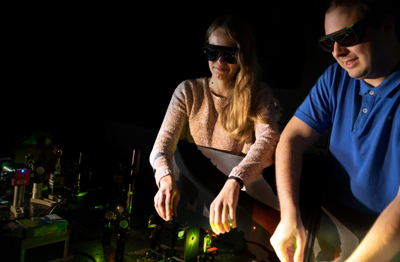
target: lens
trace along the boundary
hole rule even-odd
[[[356,44],[358,40],[357,36],[350,30],[346,30],[335,35],[334,38],[336,42],[342,46],[348,47]]]
[[[333,51],[333,48],[334,42],[332,41],[328,38],[323,38],[318,41],[321,46],[325,49],[329,51]]]
[[[208,48],[207,50],[206,48],[206,55],[208,60],[213,62],[217,61],[220,55],[219,51]]]
[[[216,61],[222,56],[225,62],[232,64],[236,64],[237,62],[235,55],[236,54],[236,50],[234,51],[226,50],[222,50],[211,48],[206,48],[204,52],[208,60],[214,62]]]
[[[235,57],[235,54],[227,53],[225,55],[224,53],[224,58],[226,62],[230,64],[234,64],[238,62],[237,61]]]

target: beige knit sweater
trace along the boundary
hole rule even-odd
[[[217,96],[210,91],[207,78],[200,78],[193,80],[188,80],[181,83],[176,89],[173,95],[157,137],[152,151],[150,155],[150,163],[155,171],[155,179],[158,186],[161,178],[167,175],[173,175],[172,160],[174,151],[179,140],[185,139],[196,144],[196,145],[215,149],[236,155],[245,156],[241,162],[231,172],[229,176],[233,176],[240,177],[244,182],[244,188],[251,182],[257,179],[261,174],[263,169],[273,164],[275,150],[279,137],[279,132],[275,114],[275,110],[272,93],[266,84],[262,83],[262,90],[260,93],[262,104],[262,114],[267,120],[268,125],[256,121],[253,135],[243,142],[239,142],[223,129],[219,123],[218,118],[218,113],[228,102],[227,98]]]

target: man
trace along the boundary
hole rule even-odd
[[[281,261],[303,261],[305,242],[305,231],[300,217],[299,204],[299,186],[302,152],[326,130],[332,128],[329,150],[334,178],[344,174],[350,179],[350,188],[354,198],[370,210],[380,215],[360,244],[347,261],[389,261],[400,251],[400,90],[400,45],[396,25],[398,17],[392,13],[396,8],[387,8],[386,1],[369,1],[357,0],[349,1],[331,0],[325,14],[325,31],[327,35],[319,40],[320,45],[330,51],[337,62],[329,67],[319,79],[304,102],[298,109],[283,131],[276,153],[276,179],[281,209],[281,220],[271,240],[272,245]]]

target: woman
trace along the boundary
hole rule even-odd
[[[176,216],[179,194],[172,170],[172,158],[178,142],[184,140],[196,145],[215,149],[236,155],[245,156],[238,166],[233,169],[228,178],[224,177],[224,184],[210,207],[210,224],[214,232],[218,234],[230,231],[228,218],[230,214],[232,227],[236,226],[235,212],[241,187],[244,191],[249,183],[257,179],[265,168],[273,164],[273,158],[279,135],[278,127],[276,122],[273,96],[266,84],[256,82],[256,67],[255,40],[250,26],[239,17],[230,15],[217,18],[211,25],[206,34],[204,51],[208,60],[211,77],[185,81],[178,86],[174,93],[150,156],[150,162],[155,172],[155,177],[159,190],[154,199],[156,211],[165,220],[170,220],[172,216]],[[212,172],[204,172],[196,175],[212,180],[216,177],[210,177]]]

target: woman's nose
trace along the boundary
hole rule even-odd
[[[226,63],[225,57],[222,55],[221,54],[217,61],[219,61],[221,63]]]

